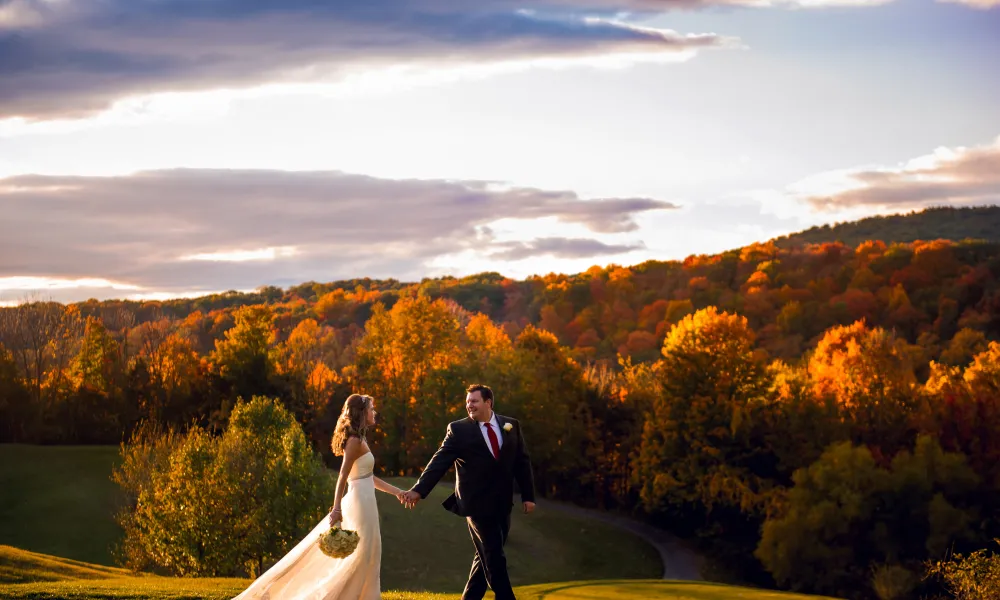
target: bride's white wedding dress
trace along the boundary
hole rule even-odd
[[[369,452],[356,459],[349,476],[349,488],[341,503],[343,521],[341,528],[358,531],[360,540],[356,550],[345,559],[335,559],[327,556],[318,548],[317,539],[329,529],[329,515],[323,518],[310,533],[279,561],[259,577],[234,600],[375,600],[381,598],[380,586],[381,538],[373,475],[375,457]]]

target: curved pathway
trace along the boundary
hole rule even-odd
[[[702,560],[700,556],[684,544],[682,540],[664,531],[637,520],[618,514],[583,508],[566,503],[538,498],[537,507],[540,511],[550,510],[601,521],[633,533],[648,542],[659,552],[663,566],[662,579],[699,581],[703,580],[700,571]]]

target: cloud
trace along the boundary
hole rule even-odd
[[[834,211],[857,208],[890,209],[894,210],[918,208],[930,205],[965,205],[989,203],[1000,203],[1000,136],[991,144],[969,148],[939,148],[932,154],[914,159],[897,168],[860,169],[820,175],[795,185],[799,198],[815,209],[821,211]]]
[[[1000,7],[1000,0],[938,0],[938,2],[959,4],[978,9],[986,10],[997,7]]]
[[[497,244],[498,250],[489,254],[491,260],[515,261],[540,256],[550,256],[560,258],[587,258],[597,256],[609,256],[627,253],[637,250],[645,249],[645,245],[641,243],[629,244],[608,244],[596,239],[584,238],[544,238],[526,242],[509,242]]]
[[[583,200],[572,192],[500,187],[491,181],[392,180],[335,172],[303,172],[182,169],[144,172],[121,177],[17,176],[0,180],[0,289],[5,278],[39,277],[61,282],[96,281],[140,294],[252,288],[267,284],[285,286],[309,280],[328,280],[359,276],[417,278],[425,274],[425,265],[436,258],[471,251],[492,261],[498,252],[511,260],[539,254],[580,257],[616,254],[638,246],[604,244],[596,239],[603,234],[625,235],[634,229],[636,215],[677,207],[668,202],[640,198]],[[495,239],[487,226],[502,219],[556,221],[594,233],[594,239],[528,239],[518,243]]]
[[[683,0],[675,2],[587,2],[570,4],[559,0],[542,0],[538,11],[525,11],[511,0],[377,0],[353,1],[299,0],[252,2],[241,0],[191,0],[76,2],[61,0],[0,0],[0,116],[45,119],[88,115],[107,108],[122,98],[156,93],[245,88],[268,84],[334,81],[353,74],[383,67],[406,65],[424,68],[537,60],[575,60],[612,55],[643,57],[689,57],[695,50],[732,45],[733,40],[712,33],[685,35],[669,30],[642,27],[615,20],[611,12],[632,5],[639,8],[694,4]]]

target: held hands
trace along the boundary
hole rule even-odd
[[[401,491],[397,496],[403,506],[409,509],[414,508],[417,503],[421,500],[420,494],[411,490],[409,491]]]
[[[331,511],[329,520],[331,528],[335,526],[342,521],[342,514],[340,509],[335,508]]]

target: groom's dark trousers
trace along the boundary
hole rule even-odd
[[[471,517],[467,518],[470,533],[476,549],[468,582],[462,596],[462,600],[479,600],[483,598],[488,587],[493,590],[497,600],[515,600],[508,574],[504,548],[510,529],[510,512],[505,516],[483,517]]]
[[[476,421],[465,419],[451,423],[448,427],[444,441],[426,466],[417,483],[412,489],[425,498],[446,472],[454,465],[456,472],[456,491],[442,503],[447,510],[466,518],[476,552],[469,578],[462,600],[482,600],[488,588],[493,590],[497,600],[515,600],[508,574],[504,548],[510,528],[515,479],[523,502],[534,502],[533,475],[518,421],[497,414],[497,418],[503,437],[499,458],[495,457],[487,445]]]

